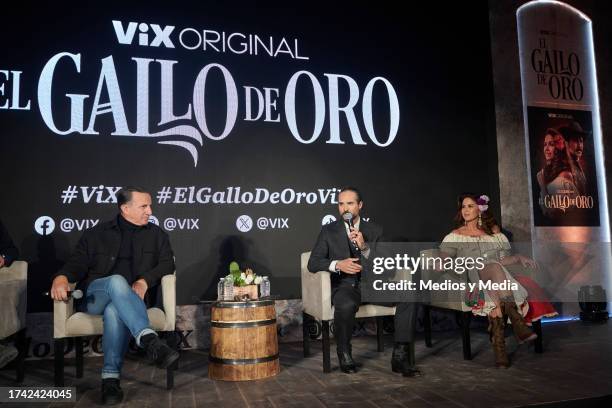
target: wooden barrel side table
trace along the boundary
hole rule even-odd
[[[259,300],[257,301],[236,302],[220,301],[213,303],[211,311],[211,344],[209,358],[209,377],[216,380],[241,381],[260,379],[277,375],[280,371],[275,307],[274,300]]]

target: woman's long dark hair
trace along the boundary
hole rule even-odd
[[[497,227],[501,231],[501,226],[497,222],[492,214],[491,210],[487,208],[487,210],[481,213],[482,226],[478,227],[488,235],[492,235],[495,233],[494,228]],[[476,202],[477,202],[479,196],[471,193],[464,193],[458,197],[457,205],[458,209],[455,217],[456,229],[465,225],[465,221],[462,215],[462,205],[465,198],[469,198]]]
[[[552,182],[559,174],[565,171],[571,171],[571,170],[565,149],[561,150],[557,150],[555,147],[555,152],[553,157],[550,163],[545,166],[543,174],[545,184]]]
[[[562,134],[554,128],[549,128],[545,133],[545,138],[548,134],[553,137],[555,141],[554,155],[550,162],[543,167],[543,177],[545,184],[552,182],[558,175],[564,171],[571,171],[568,155],[565,144],[565,141]]]

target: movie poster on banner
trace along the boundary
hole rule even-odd
[[[603,150],[592,21],[584,12],[568,4],[558,1],[531,1],[519,7],[516,14],[520,64],[525,139],[529,179],[525,181],[531,189],[532,234],[529,248],[541,271],[535,278],[539,283],[548,280],[544,287],[553,294],[552,300],[564,302],[562,316],[577,316],[580,311],[577,304],[562,299],[574,299],[582,286],[600,286],[607,291],[612,290],[612,282],[609,275],[612,264],[609,248],[610,236]]]
[[[532,1],[521,6],[517,12],[517,18],[526,140],[528,147],[532,199],[533,227],[604,227],[602,234],[607,229],[607,225],[602,225],[602,216],[607,210],[605,188],[602,184],[603,154],[599,121],[599,108],[591,22],[587,15],[579,10],[561,2],[548,2]],[[600,232],[583,230],[579,235],[560,228],[555,231],[543,229],[535,232],[539,239],[584,240],[589,241]]]
[[[535,226],[599,226],[599,205],[592,133],[592,113],[587,111],[533,107],[528,107],[528,127],[532,184],[534,222]]]

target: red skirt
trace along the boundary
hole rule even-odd
[[[526,323],[530,324],[534,321],[540,320],[543,317],[552,317],[558,315],[558,313],[547,299],[546,295],[542,288],[532,279],[524,275],[517,275],[513,277],[525,288],[528,293],[527,304],[528,302],[529,308],[527,313],[524,317]]]

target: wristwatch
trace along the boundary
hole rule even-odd
[[[341,272],[341,270],[339,268],[337,263],[336,262],[335,269],[335,273],[340,274]]]

